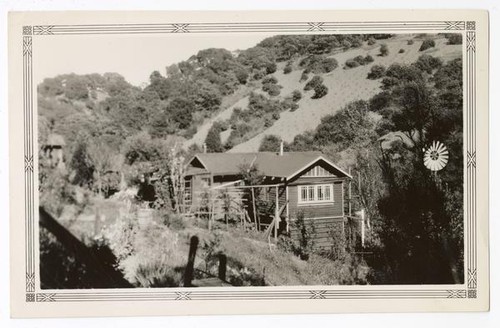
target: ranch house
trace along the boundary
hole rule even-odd
[[[321,152],[283,152],[282,146],[280,152],[232,153],[201,153],[194,156],[188,163],[185,174],[185,204],[192,213],[200,213],[202,207],[217,220],[227,220],[227,212],[240,217],[241,222],[255,225],[259,231],[266,229],[275,236],[283,231],[294,233],[294,221],[300,212],[305,222],[314,222],[317,240],[326,239],[333,227],[343,228],[346,217],[350,214],[345,193],[352,177],[346,172],[324,157]],[[258,184],[252,186],[244,178],[244,172],[253,166],[257,170],[260,177]],[[232,200],[224,201],[230,195]],[[212,202],[207,201],[208,197]]]

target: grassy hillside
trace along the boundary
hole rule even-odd
[[[299,102],[300,108],[295,111],[282,113],[280,119],[272,126],[248,141],[234,147],[231,152],[244,152],[257,151],[264,136],[269,134],[280,136],[284,141],[291,142],[295,136],[308,130],[312,130],[318,126],[322,117],[335,112],[354,100],[367,100],[380,91],[380,81],[367,79],[366,77],[371,67],[376,64],[388,66],[394,63],[403,63],[407,64],[415,62],[420,55],[428,53],[434,56],[449,59],[453,59],[461,55],[460,45],[446,45],[446,38],[438,39],[435,48],[422,52],[418,51],[422,41],[417,41],[412,45],[407,45],[407,37],[401,36],[385,42],[389,48],[389,55],[385,57],[378,56],[380,46],[366,46],[333,55],[340,64],[351,58],[361,55],[365,56],[369,53],[376,60],[371,64],[350,69],[337,69],[330,73],[323,74],[324,84],[329,88],[329,93],[321,99],[311,99],[313,91],[307,91],[304,96]],[[283,87],[282,94],[288,94],[297,89],[301,90],[305,83],[298,83],[302,71],[294,71],[286,76],[281,69],[274,74]],[[405,49],[404,53],[400,54],[398,49]]]
[[[293,60],[291,73],[285,74],[283,70],[287,63],[283,62],[278,63],[276,72],[272,74],[282,88],[280,94],[276,99],[283,99],[295,90],[300,90],[303,94],[302,99],[298,101],[299,108],[295,110],[288,110],[280,113],[280,117],[270,127],[255,131],[253,136],[250,140],[236,145],[228,151],[233,152],[246,152],[257,151],[265,135],[276,135],[286,142],[291,142],[295,136],[309,130],[315,129],[325,115],[332,114],[354,100],[368,100],[380,91],[380,80],[371,80],[366,78],[373,65],[383,65],[387,67],[394,63],[409,64],[415,62],[420,55],[427,54],[441,58],[445,61],[461,57],[461,45],[453,45],[447,44],[448,40],[442,36],[437,37],[435,47],[419,52],[423,38],[405,35],[401,35],[385,40],[380,40],[370,46],[365,42],[361,47],[345,50],[338,50],[328,56],[336,59],[340,66],[329,73],[317,74],[323,77],[323,83],[329,90],[326,96],[319,99],[312,99],[313,90],[303,91],[304,86],[315,74],[309,74],[309,80],[300,82],[303,69],[298,66],[302,57]],[[232,97],[234,104],[223,110],[213,117],[207,120],[198,128],[197,133],[186,143],[187,147],[195,143],[201,146],[214,122],[228,120],[236,107],[245,108],[248,104],[248,95],[239,99]],[[370,55],[375,59],[372,63],[344,70],[345,61],[360,55]],[[383,43],[387,44],[389,51],[388,56],[380,56],[380,47]],[[223,143],[228,139],[232,129],[221,132],[221,139]],[[256,84],[252,89],[257,92],[261,92],[260,85]],[[413,44],[407,44],[410,39],[414,40]],[[246,88],[247,93],[252,88]],[[405,52],[400,52],[401,48]]]

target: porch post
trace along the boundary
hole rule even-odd
[[[274,235],[275,241],[277,238],[278,229],[279,221],[279,189],[278,185],[276,185],[275,194],[275,202],[276,200],[275,209],[275,220],[274,231]]]

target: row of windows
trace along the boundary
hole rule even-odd
[[[333,184],[326,184],[324,185],[313,185],[299,186],[298,191],[299,196],[298,203],[314,203],[333,202]]]
[[[324,168],[320,166],[316,166],[314,167],[303,175],[305,177],[320,177],[333,176],[333,174],[328,171]]]

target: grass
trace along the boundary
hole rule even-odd
[[[320,75],[325,79],[323,83],[329,90],[327,95],[319,99],[310,99],[314,91],[305,92],[302,98],[298,103],[300,107],[295,111],[282,112],[279,119],[272,126],[261,132],[251,139],[232,148],[231,152],[244,152],[257,151],[264,136],[270,134],[279,135],[284,141],[291,142],[296,135],[316,128],[323,116],[332,114],[350,102],[361,99],[367,100],[380,91],[380,82],[366,79],[367,74],[373,65],[383,65],[387,67],[393,63],[403,63],[408,64],[416,61],[419,56],[425,53],[440,57],[444,60],[451,60],[461,55],[461,45],[446,45],[447,40],[443,37],[436,39],[436,47],[422,52],[418,51],[422,41],[417,39],[411,46],[407,44],[408,36],[401,35],[384,41],[389,48],[389,55],[384,57],[378,56],[379,46],[373,47],[363,47],[333,54],[332,56],[340,63],[360,55],[365,56],[369,54],[374,58],[374,62],[349,70],[338,68],[329,73]],[[294,70],[288,74],[283,74],[284,63],[279,63],[277,71],[273,75],[278,79],[278,83],[282,86],[281,95],[288,95],[296,89],[301,90],[306,82],[299,82],[303,70]],[[404,49],[405,53],[398,53],[400,49]],[[310,79],[314,74],[310,74]]]

